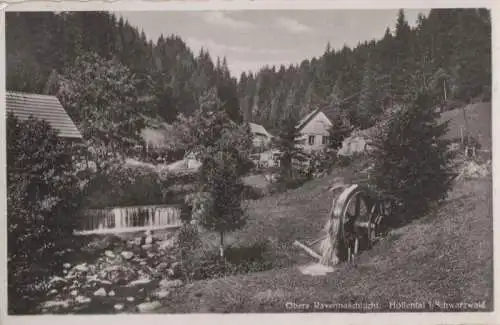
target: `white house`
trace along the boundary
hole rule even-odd
[[[301,134],[300,140],[302,148],[306,152],[311,152],[317,150],[321,150],[325,148],[328,143],[329,139],[329,130],[332,125],[332,123],[325,113],[318,109],[316,109],[308,114],[298,122],[297,127]]]
[[[260,147],[267,146],[271,140],[272,136],[263,126],[258,124],[249,122],[249,127],[250,125],[251,132],[253,135],[253,145],[256,147]]]

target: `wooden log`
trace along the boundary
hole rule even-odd
[[[321,256],[308,247],[296,240],[297,241],[294,241],[293,245],[299,247],[303,249],[310,255],[315,258],[319,260],[321,259]]]
[[[326,235],[325,235],[321,237],[312,241],[313,242],[306,243],[310,246],[311,246],[321,241],[328,236]]]

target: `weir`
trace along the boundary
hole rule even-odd
[[[180,206],[174,205],[150,205],[147,206],[114,207],[101,209],[88,209],[83,211],[80,216],[81,221],[75,234],[79,235],[130,232],[145,230],[172,228],[177,228],[181,226],[181,217],[180,219],[181,210]]]

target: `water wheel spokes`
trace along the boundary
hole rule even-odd
[[[370,218],[370,213],[372,209],[369,198],[368,192],[362,188],[357,187],[347,189],[340,198],[339,202],[342,207],[339,209],[340,215],[338,246],[339,259],[344,261],[353,262],[354,256],[358,254],[362,245],[366,245],[367,239],[370,233],[369,230],[371,225]]]

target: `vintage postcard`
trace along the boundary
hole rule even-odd
[[[428,1],[372,2],[314,1],[27,2],[5,3],[0,15],[3,71],[0,92],[5,122],[2,126],[5,173],[2,228],[4,237],[2,323],[77,322],[111,322],[247,322],[264,321],[366,323],[467,323],[496,324],[494,278],[493,157],[495,82],[495,2],[448,2],[444,7]]]

